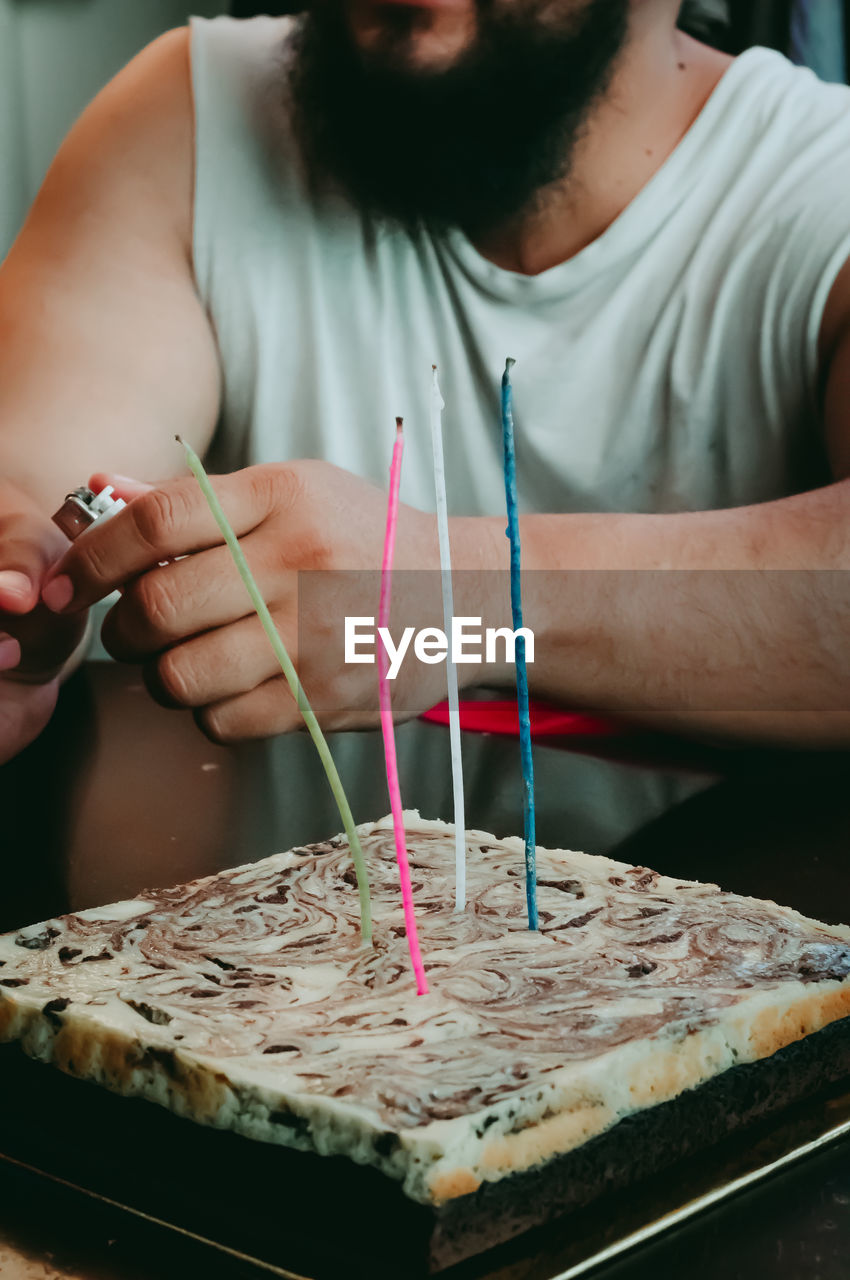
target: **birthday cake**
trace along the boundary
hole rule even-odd
[[[184,1117],[258,1140],[374,1166],[443,1223],[442,1263],[495,1243],[687,1149],[850,1070],[850,928],[826,926],[783,907],[586,854],[538,849],[540,932],[527,930],[522,842],[467,832],[468,906],[454,911],[454,829],[407,814],[407,835],[419,932],[431,994],[417,997],[409,963],[389,819],[359,828],[372,883],[375,946],[361,943],[355,878],[344,838],[304,847],[179,887],[142,893],[133,900],[57,918],[0,938],[0,1040],[18,1041],[27,1054],[115,1092],[149,1099]]]

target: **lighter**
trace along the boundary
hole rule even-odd
[[[72,542],[78,536],[96,522],[107,519],[126,506],[123,499],[112,498],[113,486],[109,485],[97,494],[85,486],[77,488],[67,496],[61,508],[53,515],[52,520]]]

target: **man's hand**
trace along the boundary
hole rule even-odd
[[[40,603],[40,590],[51,566],[67,550],[67,540],[24,494],[8,485],[0,488],[0,764],[6,761],[29,743],[47,723],[55,704],[61,671],[80,644],[85,630],[85,612],[58,618]]]
[[[124,594],[103,625],[103,643],[118,660],[143,663],[149,689],[163,705],[192,708],[202,730],[216,742],[268,736],[297,728],[303,723],[241,580],[194,477],[168,482],[157,488],[129,485],[116,477],[97,476],[93,483],[111,482],[129,504],[126,510],[78,540],[56,568],[43,597],[50,606],[72,615],[120,586]],[[344,616],[377,615],[387,496],[375,487],[326,462],[259,465],[212,481],[321,722],[331,730],[364,727],[378,723],[377,666],[343,664]],[[397,617],[442,625],[439,573],[407,574],[403,570],[440,569],[435,518],[402,506],[397,537],[393,632]],[[414,715],[445,695],[445,666],[425,666],[410,658],[393,688],[399,717]],[[323,571],[302,581],[299,603],[299,572]]]

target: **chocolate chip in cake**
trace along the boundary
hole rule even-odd
[[[298,1046],[292,1045],[282,1045],[274,1044],[263,1049],[263,1054],[275,1054],[282,1053],[299,1052]]]
[[[286,1109],[280,1109],[269,1113],[269,1121],[274,1124],[280,1125],[289,1128],[296,1134],[304,1134],[309,1132],[310,1127],[309,1120],[306,1118]]]
[[[579,900],[586,896],[584,892],[580,881],[573,879],[554,880],[538,879],[537,883],[539,887],[550,888],[560,892],[568,894]]]
[[[844,980],[850,973],[850,948],[844,947],[830,948],[827,955],[817,954],[810,954],[803,957],[797,971],[802,981],[807,982],[817,982],[829,980]]]
[[[0,986],[11,988],[15,988],[27,985],[29,980],[25,978],[7,978],[3,979],[0,979]]]
[[[156,1046],[149,1045],[145,1051],[144,1058],[159,1065],[170,1078],[175,1079],[180,1076],[180,1068],[173,1050]]]
[[[137,1002],[130,999],[124,999],[124,1003],[128,1005],[131,1009],[153,1025],[168,1025],[173,1019],[172,1015],[161,1009],[149,1005],[143,1002]]]
[[[627,968],[628,977],[637,978],[651,974],[658,967],[657,963],[645,960]]]
[[[58,936],[60,931],[52,926],[48,926],[42,933],[32,936],[26,936],[20,935],[15,940],[15,945],[30,950],[45,950],[53,945],[53,940]]]
[[[635,888],[645,889],[654,884],[658,880],[658,875],[656,872],[642,868],[633,868],[626,874],[635,876],[634,885]]]
[[[82,954],[81,948],[74,948],[67,946],[59,947],[58,953],[58,957],[63,964],[68,963],[76,957]]]
[[[376,1153],[379,1157],[390,1157],[400,1146],[400,1139],[397,1133],[386,1131],[380,1134],[374,1139],[373,1146]]]
[[[112,953],[105,949],[96,955],[84,956],[80,963],[85,963],[109,960],[113,958]]]
[[[587,924],[605,908],[601,907],[593,910],[582,915],[565,922],[561,927],[566,928],[579,928],[583,927]]]
[[[258,903],[269,904],[285,904],[291,892],[291,885],[284,881],[280,883],[272,893],[263,896],[257,899]]]
[[[484,1134],[499,1118],[497,1114],[488,1115],[476,1130],[476,1135],[479,1139],[483,1138]]]
[[[66,1009],[70,1003],[69,999],[60,997],[49,1001],[42,1007],[42,1013],[54,1027],[60,1027],[63,1021],[59,1015]]]

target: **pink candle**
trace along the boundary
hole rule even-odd
[[[428,994],[428,986],[420,951],[414,910],[402,809],[392,711],[390,683],[387,676],[389,661],[385,646],[378,644],[379,696],[387,778],[403,904],[407,941],[419,995]],[[390,484],[385,541],[382,568],[378,627],[389,628],[390,618],[392,572],[397,526],[402,457],[404,444],[402,418],[396,418],[397,431],[390,471]]]

